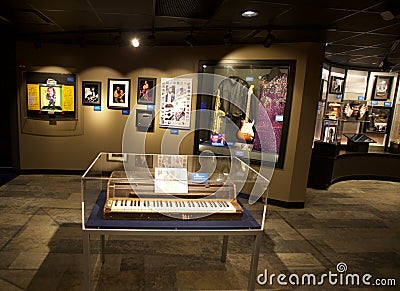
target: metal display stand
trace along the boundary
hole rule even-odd
[[[253,237],[251,260],[248,281],[248,290],[254,290],[259,257],[261,238],[263,233],[266,210],[265,203],[255,208],[245,204],[246,198],[240,200],[243,208],[243,218],[236,220],[179,220],[175,219],[167,220],[108,220],[103,218],[103,209],[106,198],[106,188],[111,172],[116,170],[120,171],[124,165],[127,170],[126,163],[130,161],[138,161],[137,155],[114,155],[101,153],[82,177],[82,224],[84,267],[84,282],[85,290],[91,290],[93,273],[92,263],[91,240],[98,239],[100,246],[97,261],[102,265],[105,261],[104,255],[106,236],[114,235],[125,236],[223,236],[221,257],[220,261],[225,263],[228,249],[228,240],[230,235],[244,235]],[[207,173],[208,181],[215,181],[223,177],[238,186],[239,181],[234,174],[226,175],[227,166],[238,173],[238,164],[247,175],[246,184],[249,180],[254,186],[257,182],[258,188],[268,187],[269,181],[261,176],[241,161],[235,158],[223,157],[213,157],[213,166],[212,172]],[[199,165],[202,172],[207,171],[209,159],[198,161],[199,156],[183,156],[183,166],[187,168],[189,173],[199,171]],[[151,155],[146,157],[147,162],[152,168],[165,163],[162,155]],[[238,175],[243,181],[243,174]],[[221,176],[220,168],[225,174]]]
[[[90,239],[92,235],[100,235],[100,261],[102,265],[105,261],[104,253],[105,243],[105,235],[117,235],[140,236],[191,236],[189,235],[198,236],[211,236],[209,235],[219,236],[223,235],[223,239],[221,257],[221,262],[226,262],[228,239],[230,235],[248,235],[253,236],[252,250],[252,254],[250,266],[248,285],[248,290],[254,290],[259,257],[261,237],[264,231],[256,230],[214,230],[216,231],[206,230],[201,231],[197,230],[168,230],[164,231],[156,229],[151,229],[141,230],[137,229],[123,230],[105,229],[101,230],[89,229],[83,229],[83,243],[84,265],[84,282],[85,290],[91,290],[91,260]]]

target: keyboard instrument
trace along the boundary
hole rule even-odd
[[[118,179],[110,179],[107,186],[107,199],[103,211],[104,219],[111,219],[152,220],[169,220],[173,219],[194,220],[226,220],[241,219],[243,214],[242,208],[236,199],[236,189],[234,183],[188,183],[188,193],[154,193],[154,185],[148,179],[134,182],[127,179],[121,179],[121,173],[116,173],[111,176],[118,177]]]

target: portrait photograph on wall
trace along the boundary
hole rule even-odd
[[[393,77],[389,76],[377,76],[375,80],[374,89],[372,97],[373,100],[386,100],[390,98],[390,91]]]
[[[101,82],[83,81],[82,84],[82,105],[101,105]]]
[[[108,79],[108,103],[107,105],[109,109],[129,109],[129,105],[130,97],[129,93],[130,91],[130,79]]]
[[[137,104],[155,104],[156,88],[156,78],[147,78],[139,77],[138,80]]]
[[[336,76],[331,76],[330,82],[329,93],[332,94],[341,94],[343,93],[344,83],[344,78]]]

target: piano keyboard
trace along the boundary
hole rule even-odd
[[[108,199],[104,208],[104,219],[171,219],[170,215],[182,219],[195,219],[199,216],[204,216],[203,219],[240,219],[242,215],[242,207],[235,201],[211,199],[162,199],[150,198],[146,199],[136,198],[115,198],[111,199]]]

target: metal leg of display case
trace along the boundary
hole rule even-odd
[[[83,246],[84,266],[84,290],[89,291],[91,287],[91,281],[90,262],[90,236],[88,233],[84,233],[83,236]]]
[[[255,234],[255,236],[253,242],[252,255],[251,262],[248,285],[248,289],[249,291],[253,291],[255,288],[256,273],[257,271],[259,256],[261,239],[262,235],[262,232]]]
[[[104,249],[105,251],[105,235],[100,235],[100,256],[101,264],[104,264],[105,260]]]
[[[222,253],[221,258],[221,262],[226,262],[227,251],[228,239],[229,237],[226,235],[223,236]]]

